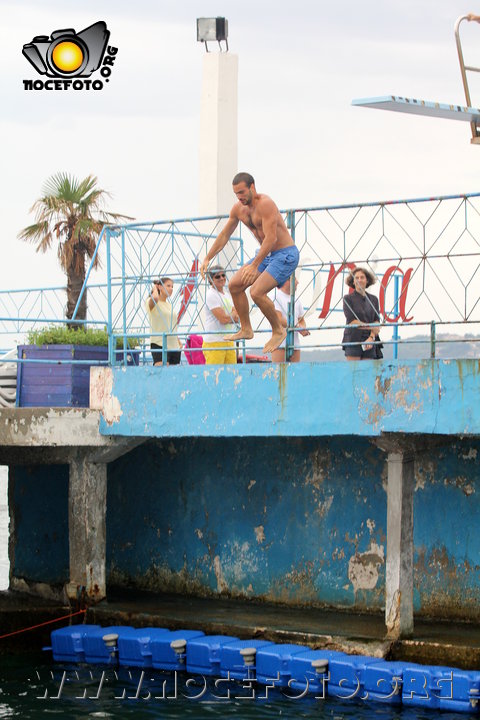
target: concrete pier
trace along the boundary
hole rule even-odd
[[[414,623],[428,619],[480,622],[478,567],[480,533],[478,529],[480,426],[478,360],[247,366],[94,369],[92,410],[0,410],[0,460],[12,469],[11,510],[13,518],[11,586],[36,590],[66,586],[69,597],[98,601],[114,587],[175,593],[183,597],[259,601],[292,609],[336,609],[384,616],[382,642],[405,642],[416,635]]]
[[[143,441],[135,438],[112,438],[101,435],[99,431],[100,416],[98,412],[85,409],[6,408],[0,410],[0,464],[8,464],[12,466],[66,464],[69,468],[68,501],[68,517],[70,572],[65,587],[68,597],[75,600],[82,594],[95,603],[106,596],[106,528],[105,524],[107,479],[107,463],[116,459]],[[35,583],[36,590],[49,595],[48,588],[42,588],[42,583]],[[12,586],[25,589],[24,583],[13,580]]]

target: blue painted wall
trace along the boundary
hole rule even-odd
[[[366,439],[348,437],[331,439],[296,438],[167,440],[150,442],[111,466],[109,474],[107,527],[108,547],[108,580],[113,584],[206,595],[228,594],[301,604],[305,603],[381,611],[384,606],[386,535],[386,476],[385,455]],[[480,526],[474,519],[480,517],[480,473],[477,458],[479,441],[456,440],[447,447],[423,454],[416,465],[415,518],[415,611],[422,615],[479,619],[480,574]]]
[[[350,438],[348,444],[338,439],[319,442],[313,439],[250,439],[238,440],[199,439],[147,444],[113,465],[109,474],[107,527],[109,580],[117,584],[134,584],[149,588],[206,594],[220,593],[299,603],[310,602],[362,607],[378,606],[383,599],[386,497],[381,478],[384,468],[384,454],[359,439]],[[359,577],[356,590],[348,578],[349,564],[358,552],[358,566],[352,572],[363,573],[362,562],[379,580],[370,588]]]
[[[221,594],[300,604],[304,603],[380,611],[384,605],[386,534],[386,456],[367,438],[346,436],[334,438],[212,438],[151,440],[109,466],[107,509],[107,583],[210,596]],[[415,612],[439,618],[463,618],[480,621],[480,439],[457,439],[417,457],[414,508]],[[12,575],[31,581],[64,584],[68,579],[68,466],[61,466],[14,467],[10,498],[15,542]]]
[[[421,455],[416,463],[416,485],[414,511],[415,577],[416,608],[427,614],[438,614],[439,608],[443,617],[460,615],[478,621],[480,617],[480,445],[480,441],[456,440],[446,447]]]
[[[63,585],[69,578],[68,516],[68,465],[36,465],[34,466],[14,466],[9,475],[10,516],[13,521],[14,553],[10,560],[10,571],[13,576],[31,581]]]
[[[105,434],[151,437],[245,436],[296,437],[344,435],[377,436],[384,432],[443,434],[480,434],[480,362],[476,360],[412,361],[388,361],[279,364],[269,365],[146,367],[113,369],[112,401],[102,415],[101,432]]]

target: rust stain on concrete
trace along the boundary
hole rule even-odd
[[[329,470],[332,466],[332,457],[329,449],[322,450],[324,451],[315,450],[309,454],[309,462],[308,464],[310,468],[308,473],[305,477],[305,484],[313,486],[317,491],[320,490],[328,475]]]
[[[217,592],[223,592],[228,590],[228,586],[224,578],[220,560],[220,558],[217,554],[214,558],[214,570],[217,581]]]
[[[288,363],[279,363],[278,382],[279,397],[281,406],[280,416],[284,414],[285,406],[287,395],[287,375]]]
[[[381,377],[377,376],[375,379],[375,390],[377,394],[381,394],[385,398],[389,391],[392,383],[392,378],[386,378],[382,381]]]
[[[388,377],[376,376],[374,384],[375,397],[371,398],[365,388],[356,387],[354,391],[358,401],[358,410],[366,423],[377,428],[384,417],[389,415],[400,408],[406,413],[410,415],[415,412],[423,412],[423,405],[418,390],[411,393],[412,385],[407,367],[398,367],[397,372]]]
[[[401,595],[401,591],[396,590],[392,598],[392,601],[388,610],[386,617],[387,637],[392,638],[396,638],[400,637],[401,630],[400,617]]]
[[[272,588],[268,595],[277,601],[283,601],[287,602],[291,601],[292,593],[292,589],[295,588],[295,598],[302,597],[302,603],[310,601],[315,601],[317,598],[317,590],[315,583],[318,572],[312,561],[305,561],[303,560],[285,574],[283,578],[272,584]]]

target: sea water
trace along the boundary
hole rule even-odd
[[[167,673],[157,670],[111,668],[53,663],[47,654],[32,650],[30,654],[0,655],[0,718],[18,718],[32,720],[45,716],[59,719],[80,720],[88,718],[125,718],[174,720],[178,718],[194,718],[199,720],[231,717],[262,720],[272,718],[308,718],[322,720],[453,720],[479,716],[474,714],[440,712],[419,708],[398,708],[377,702],[331,698],[299,697],[299,692],[274,690],[251,682],[220,681],[179,673]]]

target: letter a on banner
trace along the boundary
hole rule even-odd
[[[380,315],[384,316],[386,322],[395,323],[400,319],[404,322],[410,322],[414,317],[406,318],[406,301],[408,285],[414,268],[410,268],[404,273],[399,266],[391,266],[385,271],[380,285],[379,298]],[[388,316],[385,311],[385,296],[387,287],[391,277],[396,271],[400,272],[402,276],[402,283],[398,306],[398,314],[393,318]]]

